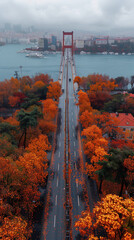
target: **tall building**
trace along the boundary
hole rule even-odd
[[[52,45],[55,45],[56,47],[57,43],[57,37],[56,36],[52,36]]]
[[[84,40],[76,40],[76,48],[84,48]]]
[[[48,39],[46,38],[39,38],[38,45],[39,49],[44,50],[48,50]]]

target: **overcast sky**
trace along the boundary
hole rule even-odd
[[[134,0],[0,0],[0,23],[10,22],[14,24],[20,24],[28,25],[41,26],[47,30],[63,30],[67,31],[76,30],[85,30],[91,32],[103,33],[104,32],[108,34],[115,33],[119,33],[123,34],[132,33],[133,36],[134,28]]]

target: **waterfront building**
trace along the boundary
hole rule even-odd
[[[107,45],[108,41],[108,39],[106,38],[102,39],[95,39],[95,44],[98,45]]]
[[[52,45],[55,45],[56,47],[57,43],[57,37],[56,36],[52,36],[51,41]]]
[[[84,46],[87,46],[88,47],[92,45],[92,40],[85,40],[84,42]]]
[[[76,48],[84,48],[84,40],[76,40]]]
[[[39,38],[38,45],[39,49],[44,50],[48,50],[48,39],[46,38]]]

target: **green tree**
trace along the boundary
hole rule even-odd
[[[24,108],[25,110],[34,105],[35,106],[41,106],[41,102],[40,104],[39,99],[36,95],[35,97],[35,94],[30,94],[26,97],[28,98],[25,98],[25,102],[21,104],[21,108]]]
[[[17,128],[19,127],[9,124],[11,123],[6,122],[2,122],[1,124],[0,122],[0,133],[1,137],[5,137],[9,140],[11,144],[16,145],[16,141],[14,135],[15,132],[17,132]]]
[[[123,106],[122,106],[125,102],[125,100],[123,94],[118,94],[114,96],[113,99],[108,102],[107,101],[104,105],[104,111],[109,112],[123,112]]]
[[[119,196],[123,196],[122,195],[124,184],[127,186],[127,184],[128,184],[126,179],[127,177],[127,169],[124,165],[124,160],[130,156],[134,156],[134,151],[128,148],[120,149],[115,149],[111,148],[108,155],[105,156],[106,160],[107,161],[102,161],[97,163],[103,167],[95,173],[98,174],[100,181],[100,182],[99,192],[101,192],[102,181],[105,180],[107,180],[119,183],[121,184],[121,188],[120,191]]]
[[[23,145],[25,149],[26,145],[26,139],[27,131],[29,127],[35,128],[37,126],[38,122],[38,118],[41,118],[42,117],[42,113],[39,111],[37,107],[35,107],[31,112],[27,112],[22,109],[20,111],[17,115],[17,119],[20,123],[20,129],[22,130],[22,134],[19,140],[19,145],[20,143],[20,142],[23,136],[24,136],[24,141]]]

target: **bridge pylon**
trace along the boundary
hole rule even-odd
[[[73,55],[73,31],[71,32],[64,32],[63,30],[63,45],[62,52],[64,57],[64,52],[66,48],[70,48],[72,53],[72,57]],[[67,44],[66,46],[65,41],[65,36],[71,36],[71,44],[69,45]]]

